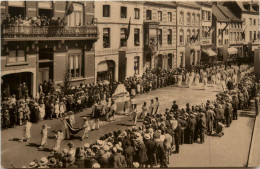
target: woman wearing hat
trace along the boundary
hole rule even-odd
[[[42,126],[41,134],[42,136],[40,145],[39,149],[43,149],[43,146],[47,145],[47,140],[48,132],[48,128],[51,128],[49,127],[45,124]]]
[[[32,123],[26,120],[25,119],[24,132],[24,136],[20,139],[21,143],[22,141],[26,141],[26,142],[30,140],[31,136],[30,131],[32,124]]]
[[[87,117],[85,117],[83,118],[84,122],[83,127],[84,131],[82,137],[81,138],[81,142],[85,137],[85,135],[87,139],[88,137],[88,133],[91,129],[89,123],[87,119]]]
[[[57,130],[55,133],[55,145],[53,149],[52,153],[57,152],[60,150],[61,141],[64,139],[64,136],[61,130]]]

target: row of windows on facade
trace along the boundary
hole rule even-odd
[[[73,8],[74,8],[73,12],[69,15],[68,16],[68,21],[67,23],[69,27],[82,26],[84,22],[83,20],[84,16],[84,9],[83,4],[79,3],[73,3]],[[19,2],[17,1],[16,0],[14,4],[11,0],[9,3],[8,1],[8,13],[13,17],[21,15],[23,17],[27,16],[26,15],[26,6],[25,2],[21,1]],[[37,2],[38,11],[37,15],[42,17],[44,16],[50,19],[51,18],[52,18],[54,13],[53,4],[50,0],[49,2]]]
[[[199,25],[200,23],[200,14],[198,13],[196,18],[196,15],[195,13],[192,14],[192,16],[190,12],[187,12],[186,20],[186,24],[191,25],[191,24],[193,25],[197,24],[195,25]],[[180,24],[184,24],[184,12],[182,11],[180,11],[180,16],[178,17],[179,21]]]
[[[190,42],[192,37],[196,37],[195,38],[197,37],[197,41],[199,41],[199,30],[197,30],[197,35],[196,32],[193,28],[192,33],[191,35],[191,31],[188,29],[186,33],[187,38],[187,42]],[[179,43],[182,45],[184,45],[184,38],[185,34],[184,36],[184,30],[181,29],[179,35]]]
[[[111,37],[110,28],[103,28],[103,48],[110,48],[111,46]],[[127,28],[121,28],[120,33],[120,47],[126,47],[127,45],[127,37],[126,39],[127,33]],[[134,30],[134,46],[140,46],[140,29],[136,28]],[[172,44],[172,31],[173,30],[169,29],[167,31],[167,44],[170,45]],[[161,46],[163,44],[162,42],[163,36],[162,29],[158,29],[157,32],[158,38],[158,42]]]
[[[211,35],[209,31],[210,30],[210,26],[202,26],[202,37],[211,37]]]
[[[109,17],[111,16],[110,11],[110,5],[103,5],[103,17]],[[127,18],[127,7],[121,6],[120,9],[120,17],[123,18]],[[138,8],[134,8],[134,19],[140,19],[140,9]],[[146,20],[152,20],[152,11],[150,10],[146,10]],[[157,14],[158,21],[163,21],[163,13],[162,11],[158,11],[158,16]],[[171,12],[167,12],[167,17],[168,15],[167,20],[168,22],[172,22],[172,14]]]
[[[223,39],[218,39],[218,45],[222,46],[223,44]],[[227,45],[229,44],[229,40],[228,39],[224,39],[224,44]]]
[[[260,34],[260,31],[258,31],[258,36],[256,31],[253,31],[255,32],[250,31],[249,35],[250,33],[250,40],[257,40],[255,39],[259,38]]]
[[[252,25],[256,26],[257,24],[257,22],[256,24],[257,20],[255,19],[249,18],[249,26],[253,26]],[[244,20],[244,25],[247,25],[246,20],[244,17],[243,22]],[[259,26],[260,24],[260,19],[258,19],[258,24]]]

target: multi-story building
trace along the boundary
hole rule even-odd
[[[201,54],[201,60],[202,62],[213,61],[216,59],[217,54],[212,49],[212,34],[214,27],[213,29],[212,22],[212,5],[214,5],[210,2],[203,1],[198,3],[201,7],[201,39],[200,41],[201,45],[201,49],[202,53]]]
[[[177,53],[178,51],[177,58],[177,67],[181,66],[183,67],[191,65],[195,65],[200,62],[201,54],[200,40],[201,16],[201,8],[197,3],[193,2],[182,2],[180,1],[176,3],[178,4],[177,11]]]
[[[242,20],[236,17],[226,6],[218,5],[219,8],[225,15],[230,21],[229,28],[229,45],[228,52],[230,57],[234,58],[238,57],[242,57],[243,55],[243,44],[244,44],[242,36]]]
[[[259,48],[260,40],[260,34],[259,27],[260,23],[259,14],[259,2],[257,1],[228,1],[223,4],[223,5],[228,7],[231,12],[237,17],[243,21],[242,28],[243,31],[245,35],[245,42],[244,55],[247,56],[251,55],[252,56],[255,49]],[[248,47],[251,48],[252,52],[248,52]]]
[[[66,70],[73,84],[90,83],[94,82],[94,65],[94,43],[98,38],[98,32],[95,24],[93,2],[87,1],[68,2],[62,1],[1,1],[2,34],[1,38],[2,42],[1,47],[1,71],[2,89],[8,88],[11,94],[18,94],[18,88],[21,83],[26,83],[29,89],[29,95],[33,97],[37,95],[39,84],[44,81],[49,81],[51,78],[56,87],[63,82]],[[41,16],[44,21],[40,20]],[[31,24],[28,23],[30,19]],[[61,22],[66,23],[62,25]],[[43,24],[43,22],[48,24]]]
[[[143,2],[111,1],[95,1],[95,16],[98,21],[97,23],[100,34],[100,38],[98,40],[95,45],[95,76],[97,81],[102,80],[117,81],[121,81],[125,79],[125,77],[136,75],[142,75],[143,69],[142,65],[143,63],[143,19],[142,15],[143,13]]]
[[[213,5],[212,8],[213,17],[212,18],[212,23],[214,30],[212,36],[212,42],[214,50],[217,51],[218,57],[221,60],[225,58],[223,58],[228,49],[227,49],[229,45],[229,29],[230,19],[220,10],[219,5]]]
[[[144,40],[144,57],[143,62],[144,68],[159,68],[166,69],[170,68],[171,69],[177,67],[178,60],[176,52],[176,9],[177,5],[173,2],[165,2],[145,1],[143,8],[143,14],[144,28],[143,32]]]

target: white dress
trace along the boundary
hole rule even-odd
[[[40,116],[42,120],[45,116],[45,105],[39,107],[40,115]]]

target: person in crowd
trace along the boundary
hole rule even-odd
[[[45,124],[42,126],[41,135],[41,141],[40,145],[38,149],[41,150],[45,147],[44,146],[48,145],[47,144],[48,134],[48,129],[50,128],[52,127],[50,127]]]
[[[99,125],[100,111],[98,108],[97,102],[96,104],[95,102],[92,108],[92,114],[93,124],[91,128],[92,130],[97,129],[98,130],[99,129]]]
[[[136,126],[138,114],[136,113],[138,113],[137,110],[137,105],[136,104],[132,105],[134,106],[133,110],[130,115],[132,116],[132,122],[133,124],[131,125]]]
[[[156,100],[155,103],[155,109],[154,107],[155,112],[153,113],[158,114],[160,113],[160,102],[158,97],[156,97],[155,100]]]
[[[84,116],[83,121],[84,119],[83,130],[84,128],[83,134],[81,138],[81,141],[83,141],[85,137],[88,138],[88,133],[91,129],[89,123],[86,116],[85,118]]]
[[[25,142],[30,141],[31,135],[31,129],[32,123],[27,120],[25,120],[25,124],[23,129],[24,133],[23,131],[23,136],[20,140],[20,142],[25,141]]]

